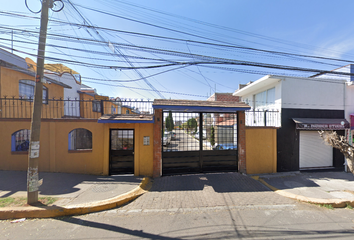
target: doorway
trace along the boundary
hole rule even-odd
[[[109,175],[122,174],[134,174],[134,129],[110,129],[110,147],[109,160],[110,158],[109,167]]]

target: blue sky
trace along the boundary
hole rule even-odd
[[[215,92],[232,92],[238,88],[238,84],[256,80],[267,74],[293,75],[306,77],[317,73],[284,70],[227,64],[214,64],[182,65],[187,62],[215,61],[222,59],[229,61],[245,61],[264,64],[272,64],[321,70],[330,70],[351,63],[347,61],[342,62],[263,52],[264,50],[349,60],[354,60],[353,21],[351,17],[354,1],[346,0],[331,1],[327,0],[295,1],[265,0],[181,0],[177,1],[163,0],[89,0],[85,1],[73,0],[64,0],[64,9],[58,13],[51,11],[48,33],[46,57],[51,57],[57,60],[46,58],[46,63],[62,63],[81,74],[83,83],[96,88],[98,93],[112,97],[148,99],[161,98],[204,100]],[[25,6],[25,0],[3,1],[0,16],[0,46],[11,51],[11,30],[14,29],[14,53],[23,57],[31,57],[34,61],[37,50],[37,36],[32,31],[38,32],[39,19],[31,19],[27,17],[40,17],[40,14],[31,13]],[[180,39],[177,41],[128,34],[108,29]],[[172,62],[180,64],[175,66],[133,70],[127,70],[126,67],[148,67],[167,64]],[[27,0],[28,5],[34,12],[40,9],[40,0]],[[83,27],[70,25],[68,23],[91,25],[98,27],[94,30]],[[20,14],[26,17],[8,16],[3,12]],[[115,54],[108,47],[109,40],[114,47]],[[256,49],[262,51],[251,51],[243,47]],[[91,39],[90,44],[85,39]],[[64,62],[59,59],[70,60]]]

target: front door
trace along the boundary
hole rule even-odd
[[[110,129],[110,171],[110,175],[119,174],[134,174],[134,129]]]

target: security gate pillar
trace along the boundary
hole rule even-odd
[[[163,118],[162,113],[162,109],[154,109],[154,125],[153,150],[153,176],[154,178],[159,177],[162,175],[162,147],[161,149],[162,144],[161,140],[162,140],[161,130],[162,128],[162,124]]]

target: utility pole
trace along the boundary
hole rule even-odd
[[[48,14],[49,8],[53,8],[53,0],[42,0],[41,20],[40,33],[39,40],[37,58],[37,66],[36,81],[34,97],[34,102],[32,114],[31,129],[31,135],[29,151],[28,160],[27,183],[27,204],[34,204],[38,202],[38,165],[39,159],[40,137],[41,117],[43,89],[43,83],[42,83],[44,72],[44,60],[46,40],[48,20]]]

